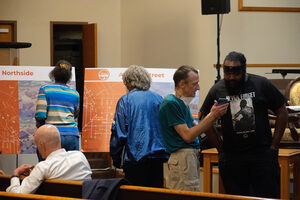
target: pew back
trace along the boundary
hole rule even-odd
[[[269,200],[266,198],[262,198],[250,197],[233,195],[210,193],[198,192],[184,191],[159,188],[143,187],[137,186],[121,185],[118,196],[118,200],[142,200],[140,199],[147,200],[205,200],[227,199],[238,200]],[[83,182],[79,181],[54,180],[45,180],[41,185],[35,194],[58,196],[65,197],[82,198],[82,186]],[[10,185],[10,176],[0,175],[0,190],[3,191]]]
[[[60,197],[56,196],[39,195],[35,194],[26,194],[12,193],[8,192],[0,191],[0,200],[24,200],[28,199],[35,200],[81,200],[77,198]]]
[[[68,197],[77,198],[81,198],[82,196],[82,182],[80,181],[76,181],[56,180],[45,180],[40,186],[36,192],[35,194],[48,195],[57,196]],[[10,177],[12,176],[4,175],[0,175],[0,191],[6,191],[6,188],[9,187],[10,183]]]
[[[75,181],[57,180],[45,180],[40,186],[36,192],[36,194],[49,195],[61,196],[66,197],[81,198],[82,196],[82,182],[80,181]]]
[[[128,200],[126,199],[135,200],[142,200],[140,199],[147,200],[213,200],[222,199],[243,200],[267,200],[267,198],[261,198],[251,197],[232,195],[212,193],[199,192],[185,191],[168,189],[158,188],[143,187],[137,186],[122,185],[120,188],[119,194],[118,196],[118,200]]]
[[[0,175],[0,191],[6,191],[6,188],[10,186],[10,177],[12,176],[6,175]]]

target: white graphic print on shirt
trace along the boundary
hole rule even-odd
[[[230,106],[232,118],[233,128],[237,135],[238,134],[243,134],[243,138],[248,138],[248,134],[254,132],[255,130],[255,118],[253,105],[252,98],[255,97],[255,92],[250,92],[252,93],[248,93],[235,96],[230,96],[226,98],[231,100],[230,101]]]

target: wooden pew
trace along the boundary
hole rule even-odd
[[[76,181],[56,180],[45,180],[40,186],[36,192],[35,194],[58,196],[66,197],[81,198],[82,196],[82,182],[80,181]],[[6,191],[6,188],[10,186],[10,177],[12,176],[6,175],[0,175],[0,191]]]
[[[45,180],[40,186],[36,192],[36,194],[49,195],[61,196],[65,197],[82,198],[82,181],[75,181],[57,180]]]
[[[8,192],[0,191],[0,200],[24,200],[28,199],[35,200],[80,200],[80,198],[72,198],[64,197],[52,196],[44,195],[30,194],[26,194],[12,193]]]
[[[199,192],[185,191],[168,189],[158,188],[142,187],[136,186],[122,185],[120,188],[119,194],[118,196],[118,200],[128,200],[126,199],[135,200],[142,200],[140,199],[147,200],[211,200],[221,199],[242,200],[267,200],[267,198],[248,197],[244,196],[232,195],[212,193]]]
[[[267,200],[267,198],[261,198],[251,197],[232,195],[211,193],[186,191],[174,190],[161,188],[141,187],[137,186],[121,185],[118,196],[118,200],[181,200],[211,200],[215,199],[250,200]],[[51,180],[45,180],[41,185],[35,194],[46,195],[52,195],[57,196],[78,198],[82,198],[82,186],[83,182],[79,181],[52,180]],[[0,190],[4,191],[10,184],[10,176],[0,175]]]
[[[6,189],[9,185],[10,187],[10,177],[12,176],[8,175],[0,175],[0,191],[6,191]]]
[[[82,194],[81,193],[82,186],[82,182],[76,181],[70,181],[50,180],[45,180],[41,185],[37,191],[36,194],[22,194],[5,192],[7,187],[10,185],[10,175],[0,175],[0,200],[3,199],[47,199],[60,200],[58,199],[72,200],[81,199]],[[55,194],[53,194],[53,189],[55,192]]]

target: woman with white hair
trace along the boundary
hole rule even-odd
[[[160,95],[149,90],[151,83],[151,78],[148,72],[141,66],[130,66],[124,73],[122,77],[124,85],[126,86],[127,94],[122,96],[118,101],[114,118],[111,130],[112,131],[110,143],[110,153],[112,157],[114,166],[124,169],[126,179],[130,181],[133,185],[153,187],[163,187],[163,163],[167,160],[169,156],[166,151],[161,132],[158,117],[158,111],[162,98]]]

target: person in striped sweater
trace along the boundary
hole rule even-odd
[[[56,126],[60,133],[61,137],[61,146],[68,151],[71,150],[79,150],[79,131],[77,125],[76,118],[78,117],[79,109],[79,93],[75,90],[69,87],[67,84],[71,79],[72,75],[72,66],[69,62],[64,60],[60,60],[49,74],[49,78],[54,82],[40,87],[37,99],[36,114],[35,112],[36,126],[37,128],[44,124],[52,125]],[[39,161],[43,160],[38,153]]]

